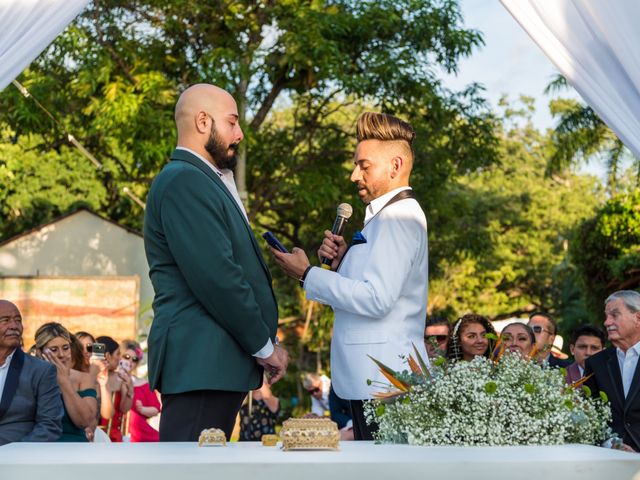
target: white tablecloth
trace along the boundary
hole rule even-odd
[[[125,479],[129,480],[250,479],[348,480],[373,479],[398,480],[423,479],[460,479],[479,480],[528,479],[631,480],[640,470],[640,455],[581,445],[538,447],[416,447],[401,445],[375,445],[369,442],[343,442],[340,451],[285,451],[252,443],[231,443],[226,447],[199,448],[195,443],[116,444],[12,444],[0,447],[0,480],[36,479],[41,480],[110,480]]]

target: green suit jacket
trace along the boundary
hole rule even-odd
[[[277,305],[271,284],[271,277],[255,237],[244,215],[226,187],[210,167],[197,157],[183,150],[174,150],[171,160],[154,180],[148,196],[144,225],[144,244],[155,294],[153,305],[154,317],[148,340],[149,385],[165,395],[200,390],[248,391],[260,387],[263,371],[252,355],[260,350],[270,338],[275,339],[278,315]]]

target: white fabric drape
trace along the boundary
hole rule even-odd
[[[88,4],[90,0],[0,0],[0,91],[4,88],[24,70]]]
[[[640,158],[640,27],[640,0],[500,0],[504,6],[525,30],[585,100],[626,145],[636,157]]]

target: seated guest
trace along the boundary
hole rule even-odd
[[[505,350],[512,352],[516,352],[524,359],[529,359],[532,350],[535,343],[535,336],[533,330],[528,325],[518,322],[514,322],[504,327],[501,333],[505,346]]]
[[[427,317],[424,337],[425,345],[429,358],[435,358],[439,356],[446,356],[446,350],[451,328],[451,326],[447,318],[443,317]]]
[[[275,428],[280,409],[278,397],[274,396],[269,385],[267,380],[263,379],[262,386],[258,389],[254,390],[249,394],[240,410],[240,441],[260,441],[263,435],[276,433]]]
[[[81,331],[74,334],[75,337],[81,347],[82,356],[79,362],[74,367],[74,369],[93,375],[95,378],[100,370],[95,359],[92,359],[91,347],[96,341],[94,337],[91,334],[84,331]]]
[[[613,293],[605,301],[605,326],[609,341],[614,345],[585,360],[584,376],[589,378],[585,384],[589,387],[596,398],[602,390],[608,397],[612,414],[611,429],[624,440],[623,449],[639,451],[640,447],[640,386],[637,369],[640,352],[640,293],[629,290],[622,290]]]
[[[21,313],[14,304],[6,300],[0,300],[0,445],[15,442],[46,442],[58,440],[62,432],[63,405],[59,387],[56,382],[56,370],[54,366],[42,360],[24,353],[21,348],[23,328]]]
[[[311,414],[320,417],[328,416],[330,414],[329,395],[331,387],[331,380],[326,376],[313,373],[306,373],[303,379],[303,386],[311,396]]]
[[[96,416],[97,409],[95,381],[89,374],[73,369],[73,344],[77,341],[68,331],[65,327],[58,323],[50,322],[41,326],[35,333],[35,343],[37,350],[37,355],[50,363],[56,368],[58,385],[62,394],[64,409],[64,416],[62,420],[62,434],[59,441],[66,442],[87,442],[88,438],[85,431],[89,431],[89,438],[93,439],[93,431],[97,425]],[[76,346],[78,353],[81,347]]]
[[[536,339],[536,361],[542,365],[547,365],[550,367],[566,367],[571,363],[567,360],[563,360],[552,354],[552,347],[558,330],[556,321],[552,316],[544,312],[535,312],[530,315],[528,324],[533,331]]]
[[[105,345],[105,366],[98,375],[97,379],[100,387],[101,407],[101,416],[100,427],[105,430],[112,442],[122,442],[123,419],[126,413],[130,411],[134,392],[131,376],[118,367],[121,357],[119,344],[109,336],[99,336],[96,341]]]
[[[150,425],[148,420],[159,414],[161,410],[161,405],[157,396],[150,388],[147,379],[138,377],[134,374],[143,358],[143,352],[139,344],[132,340],[126,340],[122,342],[123,353],[120,362],[122,368],[131,375],[134,388],[133,402],[129,417],[129,426],[128,431],[131,442],[159,442],[159,432]]]
[[[490,342],[486,335],[490,333],[496,335],[495,329],[487,318],[483,316],[475,314],[466,314],[455,323],[451,337],[447,349],[449,360],[462,360],[469,361],[478,356],[483,356],[488,357],[491,352],[490,345],[494,342]]]
[[[354,440],[353,424],[350,401],[339,398],[331,386],[329,397],[330,411],[330,417],[337,425],[340,432],[340,440]]]
[[[600,329],[591,325],[584,325],[576,328],[572,334],[570,342],[570,351],[573,356],[575,361],[566,368],[567,373],[566,378],[567,384],[571,384],[579,380],[583,377],[585,363],[586,359],[604,349],[605,337],[605,333]]]

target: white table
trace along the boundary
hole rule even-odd
[[[225,480],[261,479],[338,480],[382,479],[387,480],[432,479],[454,480],[555,479],[640,480],[640,455],[582,445],[535,447],[416,447],[401,445],[375,445],[370,442],[342,442],[340,451],[283,451],[275,447],[264,447],[258,443],[233,443],[225,447],[199,448],[195,443],[103,444],[12,444],[0,447],[0,480],[36,479],[41,480],[188,480],[192,479]]]

